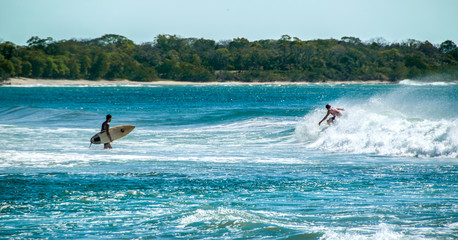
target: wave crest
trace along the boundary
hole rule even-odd
[[[407,79],[399,82],[400,85],[419,86],[445,86],[454,85],[458,84],[458,82],[456,81],[433,81],[417,80],[413,80]]]
[[[297,139],[305,143],[308,148],[316,150],[357,154],[370,154],[394,156],[433,157],[458,158],[458,118],[434,118],[428,119],[412,112],[406,112],[407,107],[399,103],[392,105],[386,95],[385,98],[373,97],[366,102],[347,107],[343,117],[337,119],[336,123],[328,127],[324,122],[320,128],[317,124],[324,114],[324,110],[316,109],[308,114],[297,124],[295,132]],[[335,105],[340,106],[350,103],[343,101]],[[433,108],[438,107],[430,105],[425,107]]]

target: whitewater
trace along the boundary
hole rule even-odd
[[[358,101],[352,98],[343,97],[335,101],[335,106],[348,106],[344,117],[337,120],[335,126],[318,128],[313,126],[323,113],[322,109],[316,109],[306,115],[296,128],[296,134],[298,139],[306,143],[308,148],[327,151],[344,152],[359,154],[371,154],[397,156],[430,157],[437,157],[458,158],[458,117],[456,103],[457,95],[456,88],[452,88],[456,92],[450,92],[452,96],[436,94],[428,94],[424,92],[426,88],[400,88],[387,93],[377,94],[366,99]],[[421,83],[413,83],[415,87]]]
[[[452,239],[458,238],[458,84],[454,82],[432,82],[405,80],[397,84],[268,84],[242,85],[225,83],[209,85],[124,85],[0,86],[0,126],[2,130],[0,141],[0,238],[10,239],[35,238],[62,239],[142,239],[146,238],[175,239]],[[113,150],[104,150],[102,145],[90,145],[89,139],[99,131],[107,113],[113,116],[111,126],[131,124],[137,127],[127,136],[112,143]],[[333,125],[317,124],[326,113],[325,104],[346,109]]]

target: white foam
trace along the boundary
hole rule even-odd
[[[446,81],[448,82],[442,81],[427,81],[413,80],[407,79],[399,82],[400,85],[419,86],[439,86],[456,85],[458,82],[456,81]]]
[[[272,225],[281,227],[302,230],[311,230],[317,232],[324,231],[324,227],[314,225],[307,222],[291,222],[290,219],[296,217],[298,213],[294,214],[283,213],[272,211],[257,211],[233,209],[223,207],[219,207],[216,209],[198,209],[192,214],[184,217],[178,220],[179,226],[184,228],[195,223],[204,222],[208,224],[223,225],[231,224],[235,225],[239,225],[242,223],[259,223],[264,224],[267,226],[272,226]]]
[[[18,168],[26,168],[30,167],[37,168],[53,168],[60,167],[69,168],[77,166],[85,166],[93,164],[108,162],[127,162],[135,160],[136,161],[149,161],[153,158],[150,156],[127,154],[121,154],[121,150],[117,149],[109,152],[107,151],[98,151],[96,150],[88,151],[86,147],[86,153],[76,152],[68,151],[70,152],[34,151],[18,151],[10,150],[4,151],[0,160],[0,168],[7,168],[11,167]],[[117,152],[114,155],[113,152]]]
[[[309,149],[334,152],[339,152],[359,154],[372,154],[394,156],[433,157],[458,158],[458,118],[438,118],[442,111],[435,105],[418,104],[426,111],[437,112],[436,116],[426,119],[422,113],[410,106],[405,106],[402,101],[398,101],[391,94],[381,97],[373,97],[366,102],[345,106],[344,116],[337,119],[335,124],[329,127],[316,125],[326,112],[321,109],[317,109],[306,115],[296,126],[296,138],[304,142]],[[350,104],[343,101],[335,105],[341,107],[341,105]]]
[[[349,239],[360,240],[387,240],[410,239],[422,239],[417,236],[405,236],[404,234],[397,232],[393,230],[392,226],[382,223],[377,226],[375,234],[373,229],[346,229],[341,231],[337,229],[327,230],[323,236],[319,239],[336,240],[345,240]]]
[[[218,209],[214,210],[209,210],[197,209],[195,213],[187,216],[179,220],[180,224],[184,227],[191,224],[198,222],[210,222],[233,221],[246,221],[250,220],[259,219],[259,217],[244,210],[237,210],[219,207]]]

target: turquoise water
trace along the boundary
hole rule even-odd
[[[201,85],[179,86],[76,86],[0,87],[0,126],[3,130],[0,142],[0,238],[99,239],[380,239],[458,239],[458,84],[404,81],[395,85],[261,85],[245,86],[225,84],[206,86]],[[89,146],[89,138],[97,133],[107,113],[114,115],[111,125],[133,124],[137,127],[130,135],[112,143],[113,150],[104,150],[102,145]],[[324,107],[326,103],[345,108],[343,117],[330,127],[317,125],[326,112]]]

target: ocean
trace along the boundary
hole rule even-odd
[[[393,85],[339,84],[285,84],[241,85],[225,83],[210,85],[122,85],[4,86],[0,87],[0,230],[0,239],[359,239],[458,239],[458,84],[454,82],[425,82],[406,80]],[[111,126],[130,124],[137,126],[129,135],[112,143],[113,149],[104,150],[102,145],[90,145],[89,139],[98,132],[107,114],[113,115]],[[333,125],[317,124],[326,114],[325,104],[346,109]]]

